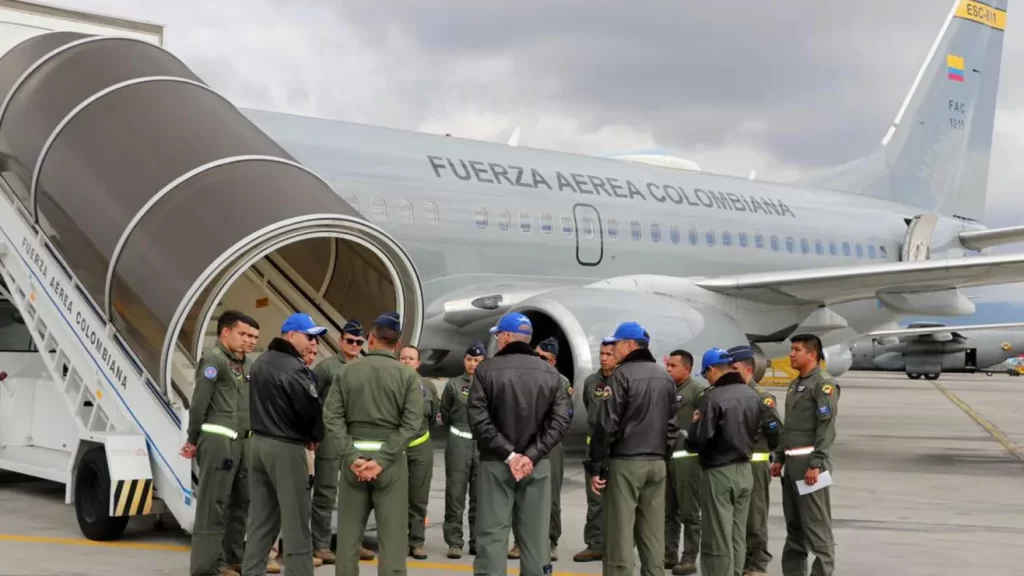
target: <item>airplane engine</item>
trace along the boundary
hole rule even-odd
[[[599,349],[602,338],[612,335],[618,324],[625,321],[636,321],[645,327],[651,336],[650,350],[659,363],[673,350],[683,348],[695,356],[695,363],[699,364],[702,353],[711,346],[728,347],[749,343],[733,318],[721,310],[711,306],[683,302],[669,297],[603,288],[571,288],[542,294],[527,299],[514,309],[530,317],[534,325],[533,345],[552,335],[559,341],[558,368],[576,385],[581,385],[586,377],[599,369]],[[695,373],[700,371],[700,365],[694,367]],[[760,362],[766,366],[766,358]]]
[[[761,382],[767,370],[769,363],[767,356],[757,344],[750,344],[751,348],[754,354],[755,365],[753,377],[756,382]]]
[[[832,377],[837,377],[849,370],[853,362],[853,356],[850,348],[847,346],[836,345],[825,349],[823,353],[827,371]]]

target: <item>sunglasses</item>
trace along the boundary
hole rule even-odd
[[[361,346],[364,344],[365,340],[361,339],[349,338],[344,338],[344,342],[351,345]]]

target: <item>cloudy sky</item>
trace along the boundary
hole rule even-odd
[[[166,24],[166,44],[209,83],[240,105],[503,142],[517,125],[522,127],[520,145],[586,153],[607,153],[659,147],[673,149],[698,162],[704,170],[744,176],[755,168],[760,179],[788,179],[862,155],[880,142],[952,4],[947,0],[861,0],[857,2],[814,2],[791,0],[698,3],[586,0],[538,1],[416,0],[47,0],[52,4]],[[1024,213],[1024,161],[1024,75],[1007,72],[1024,68],[1024,33],[1018,34],[1011,13],[1005,43],[989,186],[988,225],[1020,224]]]

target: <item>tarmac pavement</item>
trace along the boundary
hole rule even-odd
[[[1020,575],[1018,553],[1024,530],[1024,379],[1005,376],[943,374],[939,381],[909,380],[901,373],[849,372],[840,378],[839,429],[833,456],[835,468],[832,496],[838,575],[875,573],[908,576],[977,574]],[[73,507],[63,504],[64,486],[8,473],[0,473],[0,551],[2,575],[91,575],[124,574],[179,575],[188,574],[188,537],[177,530],[154,531],[152,518],[134,520],[122,541],[100,544],[81,539]],[[582,442],[574,438],[570,446],[562,497],[563,535],[554,574],[601,574],[601,563],[574,563],[571,556],[581,549],[585,507]],[[443,442],[439,434],[427,534],[428,561],[408,560],[409,575],[471,574],[472,557],[448,561],[441,531],[444,503]],[[773,559],[769,574],[780,575],[779,559],[785,535],[778,481],[773,481],[769,529]],[[362,563],[361,574],[376,575],[376,564]],[[774,388],[780,408],[784,407],[785,388]],[[315,570],[321,576],[335,573],[332,565]],[[509,561],[510,573],[517,574],[518,561]]]

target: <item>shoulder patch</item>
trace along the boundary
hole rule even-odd
[[[698,422],[701,418],[701,413],[699,409],[694,411],[692,419],[692,422]]]
[[[218,374],[218,369],[214,365],[209,365],[204,368],[203,373],[206,378],[210,380],[215,380]]]
[[[765,397],[763,401],[763,403],[767,406],[771,408],[775,408],[775,400],[770,397]]]
[[[607,385],[606,385],[601,392],[601,399],[606,400],[612,396],[612,387]]]
[[[824,394],[828,395],[832,395],[834,388],[831,384],[825,384],[821,389]]]

